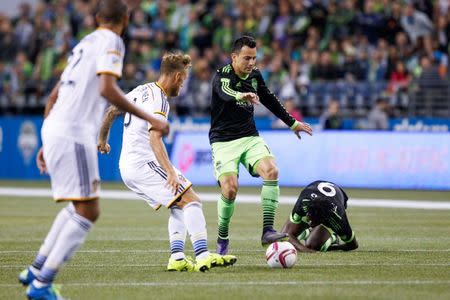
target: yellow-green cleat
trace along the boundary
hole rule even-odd
[[[191,257],[187,257],[181,260],[176,260],[170,257],[167,267],[167,271],[192,272],[195,270],[195,266],[194,262]]]
[[[231,255],[225,255],[223,256],[216,253],[210,253],[208,256],[202,259],[197,259],[195,266],[195,271],[205,272],[205,271],[209,270],[214,267],[220,267],[233,265],[236,261],[237,259],[235,256]]]

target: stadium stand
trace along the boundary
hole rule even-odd
[[[345,0],[341,1],[321,0],[279,0],[216,1],[206,0],[148,1],[144,0],[138,8],[131,12],[130,25],[124,38],[127,46],[127,54],[121,86],[126,90],[143,82],[154,80],[159,70],[161,53],[177,49],[187,51],[193,58],[194,66],[185,89],[176,101],[175,115],[208,116],[209,84],[216,68],[229,61],[228,53],[233,39],[245,33],[257,37],[259,67],[269,86],[283,100],[292,98],[304,117],[319,117],[331,99],[339,101],[342,113],[348,117],[360,117],[366,115],[378,97],[389,100],[391,117],[418,116],[441,117],[450,116],[450,91],[448,65],[450,30],[449,4],[447,0],[429,1]],[[0,15],[0,111],[1,115],[42,113],[46,97],[62,71],[72,47],[81,39],[96,28],[94,14],[96,1],[90,0],[40,0],[35,7],[21,3],[18,16]],[[263,109],[258,115],[267,113]]]

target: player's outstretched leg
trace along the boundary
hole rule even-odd
[[[170,209],[171,210],[168,223],[168,227],[169,235],[171,256],[170,256],[167,268],[168,271],[185,271],[189,272],[194,271],[195,267],[194,261],[190,257],[186,257],[184,253],[185,240],[186,236],[186,228],[184,222],[184,215],[182,210],[176,206],[175,206]]]
[[[187,204],[183,207],[185,223],[188,232],[189,232],[196,258],[195,270],[198,271],[204,272],[214,267],[231,265],[236,262],[236,256],[228,255],[223,256],[218,254],[209,252],[207,246],[207,234],[205,218],[204,217],[201,204],[195,200]]]
[[[18,278],[20,283],[26,286],[30,284],[39,275],[40,271],[53,247],[58,236],[65,223],[70,219],[75,210],[73,205],[74,204],[70,203],[60,211],[56,217],[51,227],[32,264],[20,273]]]
[[[29,299],[62,299],[55,288],[53,282],[61,266],[72,257],[76,250],[83,244],[86,237],[98,215],[98,200],[93,200],[89,201],[76,203],[77,208],[68,221],[64,225],[56,239],[55,243],[45,262],[42,267],[40,272],[36,279],[30,284],[26,292]],[[85,214],[89,216],[89,219],[81,215],[81,211]]]
[[[262,246],[267,246],[272,243],[278,241],[284,241],[288,239],[287,234],[277,232],[273,227],[274,223],[275,215],[278,205],[279,191],[278,180],[264,180],[262,189],[261,193],[261,197],[263,212],[263,231],[261,239]]]
[[[234,212],[234,201],[228,199],[222,195],[217,205],[218,211],[218,236],[217,243],[216,252],[221,255],[225,255],[228,253],[229,243],[229,226],[232,216]]]

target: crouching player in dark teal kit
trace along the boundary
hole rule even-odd
[[[337,250],[350,251],[358,248],[358,244],[355,235],[350,225],[346,214],[347,202],[348,198],[344,190],[335,184],[327,181],[316,181],[309,184],[306,188],[302,190],[289,218],[284,225],[282,232],[289,234],[289,242],[293,244],[298,251],[306,252],[321,251],[323,252]],[[304,240],[304,244],[300,243]]]

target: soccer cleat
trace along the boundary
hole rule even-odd
[[[237,260],[236,256],[232,255],[222,255],[222,258],[223,264],[219,264],[216,266],[225,267],[234,265],[234,262],[235,264]]]
[[[47,285],[40,288],[35,287],[35,286],[32,282],[28,287],[26,293],[27,296],[29,300],[66,300],[60,294],[59,289],[60,288],[52,284]]]
[[[280,233],[276,231],[273,229],[267,229],[263,234],[261,238],[261,245],[265,247],[275,242],[286,241],[288,240],[288,235],[285,233]]]
[[[228,253],[229,239],[222,239],[219,237],[217,238],[216,253],[221,255],[225,255]]]
[[[230,255],[225,255],[223,256],[216,253],[210,253],[208,256],[203,259],[197,259],[197,261],[195,265],[195,271],[205,272],[205,271],[209,270],[214,267],[223,267],[233,265],[237,260],[236,256]]]
[[[190,257],[187,257],[180,260],[176,260],[172,258],[169,259],[169,262],[167,266],[167,271],[177,271],[181,272],[185,271],[190,272],[194,271],[195,267],[194,263]]]
[[[29,267],[25,269],[20,273],[18,278],[19,282],[25,286],[28,286],[36,277],[32,271],[31,272],[30,267]]]

